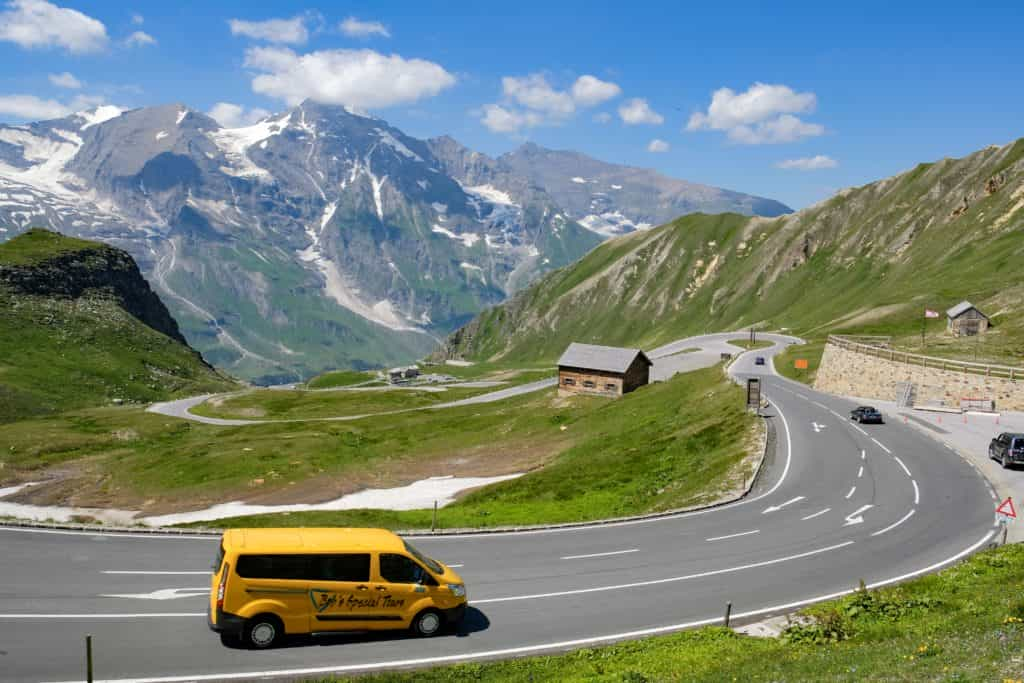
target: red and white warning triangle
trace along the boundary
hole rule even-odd
[[[1012,518],[1016,518],[1017,514],[1011,497],[1007,497],[996,509],[996,513],[1002,515]]]

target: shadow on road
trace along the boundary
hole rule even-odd
[[[404,629],[392,631],[364,632],[351,632],[297,636],[290,637],[282,648],[293,648],[313,646],[337,646],[356,643],[399,641],[417,637]],[[436,638],[457,637],[467,637],[475,633],[487,630],[490,626],[490,621],[484,613],[471,606],[467,609],[464,619],[456,628],[449,627]]]

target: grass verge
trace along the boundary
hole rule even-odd
[[[983,552],[950,569],[893,588],[859,593],[804,610],[813,620],[810,625],[793,627],[778,639],[749,638],[719,626],[551,656],[374,675],[358,679],[370,683],[482,681],[522,682],[547,681],[685,682],[758,681],[814,682],[821,681],[948,681],[1001,681],[1019,683],[1024,677],[1024,545],[1017,544]]]
[[[322,389],[340,387],[344,387],[371,382],[377,378],[377,373],[373,371],[368,372],[364,372],[345,370],[327,372],[312,378],[306,383],[306,387],[310,389]]]
[[[809,385],[813,385],[820,363],[826,341],[822,339],[813,339],[802,345],[791,345],[782,352],[774,356],[773,361],[777,372],[784,377]],[[806,360],[808,367],[804,369],[797,369],[794,362],[799,359]]]

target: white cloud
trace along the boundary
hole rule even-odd
[[[808,92],[798,93],[786,85],[755,83],[746,91],[739,94],[729,88],[720,88],[713,93],[711,102],[706,112],[696,112],[690,117],[686,130],[693,131],[706,129],[725,131],[730,139],[741,144],[770,144],[790,142],[806,137],[818,136],[826,132],[822,125],[803,121],[794,114],[813,112],[817,104],[816,94]]]
[[[602,124],[606,124],[611,122],[612,118],[611,114],[607,112],[599,112],[593,116],[594,122]]]
[[[620,117],[625,124],[632,125],[645,124],[658,125],[662,124],[664,120],[663,116],[652,110],[646,100],[641,98],[634,98],[620,105],[618,110]]]
[[[408,103],[436,95],[455,84],[456,78],[438,64],[420,59],[407,59],[395,54],[387,56],[371,50],[326,50],[300,55],[287,48],[251,48],[246,51],[245,65],[260,72],[251,83],[255,92],[296,104],[307,98],[326,104],[342,104],[362,109],[372,109]]]
[[[837,161],[826,155],[815,155],[817,156],[784,160],[776,163],[775,166],[781,169],[792,169],[805,171],[834,168],[839,165]]]
[[[377,35],[386,38],[390,38],[391,34],[387,27],[382,23],[377,21],[362,21],[354,17],[348,17],[338,25],[340,29],[346,36],[357,38],[367,38]]]
[[[135,31],[123,41],[126,47],[137,47],[153,45],[157,44],[157,40],[147,33],[142,31]]]
[[[247,110],[241,105],[225,102],[217,102],[207,114],[226,128],[236,128],[251,125],[269,116],[270,112],[264,109],[256,107]]]
[[[232,34],[244,36],[273,43],[296,44],[305,44],[310,36],[306,24],[307,16],[301,15],[288,19],[272,19],[261,21],[250,21],[238,19],[232,19],[228,22]]]
[[[742,125],[728,130],[728,137],[735,142],[743,144],[775,144],[793,142],[806,137],[816,137],[824,134],[826,128],[819,124],[805,122],[797,117],[790,114],[785,114],[773,119],[758,123],[753,126]]]
[[[140,14],[134,13],[131,18],[131,23],[134,25],[140,25],[144,24],[145,18]]]
[[[579,105],[585,107],[595,106],[620,95],[623,91],[617,84],[601,80],[591,75],[583,75],[576,80],[571,89],[573,99]]]
[[[654,153],[662,153],[667,152],[671,149],[669,143],[661,139],[656,138],[651,140],[647,147],[647,151]]]
[[[52,85],[59,87],[69,89],[79,89],[83,86],[82,82],[69,72],[65,72],[58,74],[51,74],[47,77]]]
[[[42,0],[12,0],[7,3],[7,10],[0,14],[0,40],[13,42],[24,48],[60,47],[77,54],[101,51],[109,44],[105,24],[76,10],[61,7]]]
[[[521,76],[507,76],[502,78],[503,104],[493,103],[481,108],[481,122],[489,129],[495,132],[512,133],[520,129],[545,125],[557,125],[575,114],[579,108],[588,108],[604,102],[621,94],[621,89],[617,84],[601,80],[589,74],[581,76],[566,90],[559,90],[553,87],[542,72]]]
[[[512,110],[497,104],[485,104],[482,109],[481,123],[494,133],[514,133],[523,128],[531,128],[540,125],[544,122],[544,117],[536,112]]]
[[[15,95],[0,95],[0,115],[6,115],[27,120],[45,120],[61,118],[69,115],[74,112],[92,108],[104,103],[104,98],[99,96],[79,95],[72,99],[70,103],[63,103],[54,99],[43,99],[33,95],[13,94]]]

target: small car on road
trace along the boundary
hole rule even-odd
[[[765,358],[761,356],[757,356],[755,359],[755,364],[761,366],[765,365]]]
[[[851,411],[850,419],[862,424],[868,423],[883,424],[884,421],[881,412],[875,408],[870,406],[860,406]]]
[[[1013,464],[1024,464],[1024,434],[1016,433],[1001,433],[995,438],[991,440],[989,447],[989,457],[1000,462],[1003,468],[1009,469]]]

